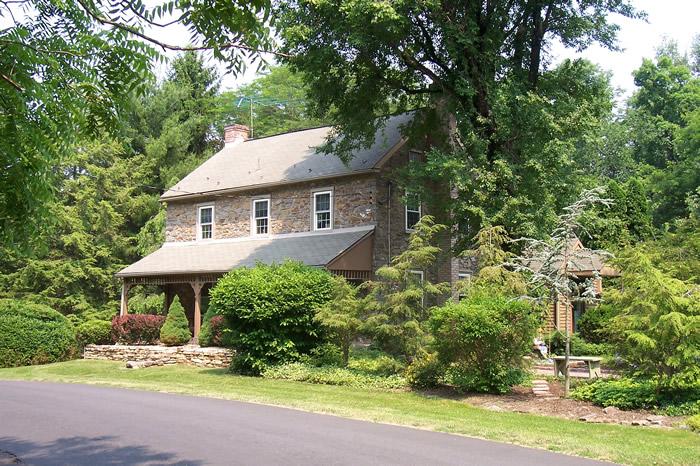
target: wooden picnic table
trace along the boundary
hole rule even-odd
[[[569,356],[569,363],[581,361],[586,363],[589,373],[589,378],[594,378],[592,377],[601,378],[601,362],[602,358],[591,356]],[[560,374],[564,377],[566,366],[565,368],[566,356],[553,356],[554,364],[554,373],[555,377]]]

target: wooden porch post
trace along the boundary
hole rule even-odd
[[[196,281],[190,283],[193,289],[194,293],[194,339],[198,338],[200,332],[201,322],[201,291],[204,284],[198,280],[194,280]]]
[[[121,301],[120,312],[120,316],[128,315],[128,296],[130,285],[124,281],[122,282]]]

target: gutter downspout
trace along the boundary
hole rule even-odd
[[[388,186],[387,219],[387,232],[388,254],[388,260],[387,265],[391,264],[392,255],[391,250],[391,223],[392,211],[391,206],[392,206],[391,202],[392,198],[392,189],[393,185],[391,181],[389,181]]]

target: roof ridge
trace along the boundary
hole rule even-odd
[[[242,142],[245,142],[243,143],[261,140],[284,135],[291,134],[319,129],[326,128],[330,128],[334,125],[320,125],[322,126],[317,126],[305,128],[294,129],[279,133],[258,137],[248,139]]]

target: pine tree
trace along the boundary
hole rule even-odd
[[[435,243],[437,235],[447,228],[443,225],[434,223],[433,216],[424,216],[415,226],[415,230],[410,236],[408,248],[393,259],[390,265],[379,268],[376,273],[378,280],[369,282],[365,285],[369,291],[364,303],[368,315],[362,329],[372,336],[377,344],[385,351],[411,359],[420,352],[425,343],[426,331],[424,325],[427,318],[426,299],[446,294],[449,290],[449,285],[445,283],[431,283],[425,272],[433,266],[441,250]],[[416,271],[422,272],[422,279],[417,276]]]
[[[171,304],[171,306],[160,332],[160,339],[161,343],[167,346],[178,346],[188,343],[192,337],[190,332],[187,318],[177,295]]]

